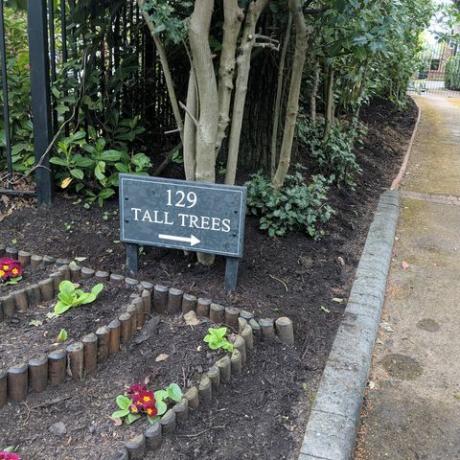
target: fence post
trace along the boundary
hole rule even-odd
[[[36,163],[40,165],[36,171],[36,181],[38,204],[51,204],[52,198],[52,180],[49,165],[49,158],[43,156],[52,139],[50,84],[50,71],[47,28],[47,9],[46,0],[28,0],[28,26],[31,88],[34,137],[34,148]]]

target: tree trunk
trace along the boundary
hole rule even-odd
[[[271,177],[273,178],[276,170],[277,152],[278,140],[279,122],[281,115],[281,106],[284,83],[284,78],[286,59],[288,49],[290,40],[293,17],[292,12],[289,12],[288,21],[282,51],[280,58],[278,78],[277,89],[274,111],[274,117],[271,146],[271,158],[270,169]]]
[[[194,72],[192,68],[190,72],[186,105],[187,109],[185,117],[183,149],[184,167],[186,179],[193,181],[195,180],[196,158],[196,126],[195,122],[198,117],[197,110],[197,92]]]
[[[219,84],[218,88],[219,98],[219,120],[216,147],[216,156],[222,147],[222,143],[226,136],[226,132],[230,121],[229,115],[231,102],[234,86],[234,82],[237,45],[244,17],[244,11],[238,6],[238,0],[226,0],[224,3],[224,23],[223,28],[224,32],[223,37],[222,50],[220,58],[219,73]]]
[[[334,122],[335,112],[334,89],[335,73],[332,65],[329,63],[328,70],[328,76],[326,92],[326,102],[325,119],[324,138],[326,138]]]
[[[287,107],[283,138],[280,154],[280,159],[277,170],[273,179],[273,186],[278,189],[282,187],[289,169],[291,160],[293,143],[299,107],[299,103],[300,93],[308,43],[308,32],[301,6],[301,0],[289,0],[289,7],[295,19],[296,37],[295,51],[292,68],[290,87],[287,103]]]
[[[317,97],[319,88],[320,78],[320,65],[319,60],[316,60],[315,67],[314,80],[311,94],[310,99],[310,118],[313,125],[317,124],[316,123],[317,117]]]
[[[240,54],[237,60],[238,75],[237,75],[235,95],[233,108],[232,123],[230,135],[225,183],[231,185],[235,184],[236,175],[243,119],[249,77],[251,62],[251,56],[255,41],[255,34],[256,26],[262,12],[268,4],[270,0],[258,0],[251,3],[248,9],[240,49]]]
[[[195,173],[195,180],[203,182],[215,182],[216,176],[215,166],[216,162],[215,150],[218,125],[218,90],[209,41],[210,26],[214,7],[214,0],[200,0],[195,2],[195,6],[191,17],[189,29],[189,37],[193,68],[195,76],[199,104],[196,131],[195,156],[196,160]],[[214,261],[214,255],[198,253],[198,261],[204,265],[211,265]]]

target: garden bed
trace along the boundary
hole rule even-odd
[[[50,319],[46,315],[52,312],[56,301],[44,302],[26,311],[0,323],[0,369],[7,368],[18,360],[27,362],[32,356],[41,353],[47,353],[53,350],[67,346],[71,342],[79,341],[84,335],[95,332],[99,326],[106,325],[119,316],[121,312],[125,310],[133,291],[125,287],[119,286],[106,282],[102,293],[94,303],[69,310],[66,314]],[[80,287],[86,292],[99,282],[94,279],[80,281]],[[58,334],[64,328],[68,334],[68,340],[63,343],[56,343]]]
[[[165,442],[160,453],[147,457],[172,460],[212,458],[233,459],[296,459],[313,398],[333,340],[343,312],[369,226],[381,192],[389,187],[399,168],[411,136],[417,110],[411,105],[406,111],[398,111],[388,103],[378,102],[362,111],[363,119],[369,126],[368,136],[356,155],[364,173],[358,178],[356,191],[334,190],[329,201],[337,213],[327,227],[327,236],[320,241],[311,241],[301,234],[293,234],[286,238],[273,239],[260,232],[256,219],[248,218],[244,258],[241,264],[239,290],[228,297],[223,290],[224,263],[220,258],[213,268],[203,268],[177,250],[147,249],[142,257],[140,278],[175,286],[194,294],[208,297],[225,305],[231,304],[255,312],[260,317],[290,316],[296,326],[296,345],[292,348],[263,342],[244,372],[211,406],[191,415],[187,428]],[[0,243],[9,245],[13,239],[29,250],[67,258],[88,257],[88,264],[101,269],[122,271],[125,255],[119,239],[117,203],[107,204],[105,208],[84,209],[74,198],[58,195],[52,209],[30,207],[17,210],[5,217],[0,228]],[[59,439],[60,450],[68,443],[79,450],[80,458],[95,458],[86,446],[92,439],[91,422],[99,423],[113,408],[113,393],[97,390],[100,380],[117,387],[116,392],[156,364],[151,354],[142,357],[143,369],[131,375],[127,367],[142,359],[135,349],[128,360],[125,351],[115,358],[118,366],[104,365],[103,374],[97,376],[96,389],[91,389],[91,379],[82,384],[72,383],[68,391],[58,389],[59,394],[70,395],[75,391],[82,391],[82,398],[59,403],[29,412],[25,406],[8,409],[8,419],[18,421],[16,430],[13,425],[1,428],[0,439],[7,433],[23,446],[33,441],[37,459],[46,457],[40,453],[38,445],[45,451],[48,425],[64,418],[76,429],[63,439]],[[89,403],[104,408],[93,414],[85,406]],[[81,419],[82,429],[72,418],[72,410]],[[0,213],[8,214],[8,208],[0,208]],[[43,425],[38,421],[43,412]]]
[[[137,337],[147,338],[143,341],[136,340],[130,345],[108,359],[98,371],[97,376],[89,378],[82,382],[71,382],[40,394],[31,395],[26,406],[17,406],[10,403],[2,411],[2,420],[15,420],[14,424],[2,423],[0,427],[0,439],[7,445],[19,445],[24,460],[53,458],[60,459],[110,459],[116,448],[124,445],[124,441],[137,434],[149,425],[146,420],[140,420],[132,425],[117,427],[109,417],[116,409],[115,398],[133,383],[142,383],[156,389],[163,388],[174,382],[185,388],[195,384],[199,375],[207,370],[218,358],[220,354],[208,350],[202,340],[211,324],[206,320],[195,326],[187,326],[181,318],[162,317],[161,321],[146,325],[145,329]],[[65,426],[66,433],[52,434],[49,430],[52,425],[61,421]]]

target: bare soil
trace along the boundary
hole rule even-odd
[[[224,261],[219,259],[211,269],[196,264],[192,256],[186,258],[181,252],[146,248],[141,260],[140,278],[176,286],[186,291],[211,298],[225,305],[233,304],[254,312],[260,317],[290,316],[295,323],[296,345],[290,349],[277,343],[262,345],[242,376],[233,382],[209,408],[199,409],[191,418],[187,427],[165,442],[161,452],[149,458],[175,459],[293,459],[297,456],[309,412],[332,342],[341,319],[367,233],[379,196],[391,183],[399,168],[411,136],[416,117],[416,108],[412,105],[401,112],[384,101],[376,101],[361,114],[369,129],[364,145],[356,151],[363,173],[358,179],[356,191],[337,189],[331,191],[330,201],[337,213],[326,228],[327,236],[320,241],[312,241],[299,233],[280,239],[272,239],[258,229],[258,221],[249,217],[247,221],[245,257],[241,265],[239,289],[234,295],[226,295],[223,289]],[[53,458],[100,458],[101,449],[108,448],[124,432],[104,427],[107,440],[91,431],[92,424],[111,423],[105,417],[111,412],[113,400],[123,386],[142,378],[157,366],[154,353],[142,348],[117,356],[100,377],[52,394],[36,397],[50,400],[64,393],[71,399],[31,412],[23,405],[7,408],[5,420],[16,420],[0,430],[0,444],[19,444],[25,456],[32,449],[34,459],[47,458],[38,452],[57,452]],[[0,242],[9,244],[13,238],[21,249],[63,257],[89,257],[88,266],[120,272],[124,269],[124,251],[120,241],[116,202],[102,208],[84,209],[76,198],[57,195],[53,208],[24,207],[8,214],[8,207],[0,210],[6,216],[0,227]],[[75,418],[82,425],[60,438],[53,437],[46,429],[53,422],[76,423]],[[181,353],[189,339],[178,333],[167,343],[161,339],[166,354]],[[172,367],[173,371],[164,382],[182,381],[182,369]],[[181,365],[186,366],[192,354],[190,350]],[[67,444],[77,450],[70,456]],[[157,375],[150,381],[156,383]]]

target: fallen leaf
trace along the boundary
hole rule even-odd
[[[403,270],[407,270],[410,266],[408,262],[404,261],[403,261],[401,265]]]
[[[184,319],[187,325],[191,326],[195,326],[200,324],[201,322],[197,317],[195,311],[191,310],[191,311],[187,313],[184,315]]]
[[[330,310],[325,307],[321,305],[320,308],[320,309],[326,313],[330,313]]]
[[[160,362],[165,361],[169,358],[169,355],[165,354],[161,354],[157,356],[155,360],[156,362]]]
[[[60,185],[61,188],[64,189],[65,189],[72,183],[73,179],[70,177],[66,177],[68,178],[63,179]]]
[[[376,386],[375,382],[371,381],[369,381],[368,388],[372,390],[376,388]]]
[[[43,321],[37,320],[31,320],[29,323],[29,325],[37,327],[43,325]]]
[[[332,301],[338,303],[343,303],[344,299],[342,298],[333,298]]]
[[[88,257],[75,257],[74,259],[78,262],[82,262],[88,259],[86,258]]]

